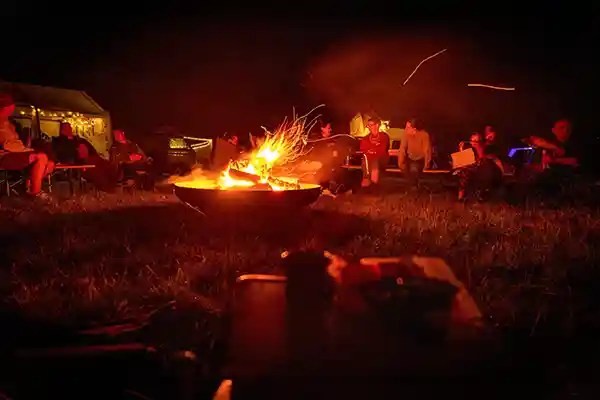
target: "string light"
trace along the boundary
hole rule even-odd
[[[80,136],[85,136],[89,137],[102,134],[106,132],[107,124],[103,118],[93,117],[89,117],[77,112],[59,112],[39,110],[32,106],[31,105],[29,110],[23,110],[19,111],[20,116],[34,118],[37,114],[45,120],[49,120],[68,123],[71,125],[74,133]]]

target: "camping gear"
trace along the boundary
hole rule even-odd
[[[400,390],[423,379],[419,390],[428,388],[432,377],[447,377],[449,384],[457,374],[476,374],[479,370],[471,364],[486,353],[476,343],[480,338],[482,316],[472,298],[447,265],[441,259],[416,257],[365,259],[352,263],[322,252],[320,262],[317,252],[282,254],[286,276],[272,275],[243,275],[238,278],[234,291],[229,330],[228,352],[224,374],[230,394],[254,395],[258,398],[313,398],[318,394],[323,398],[325,391],[338,397],[366,398],[353,392],[358,389],[370,394],[380,391]],[[428,307],[421,321],[411,320],[415,324],[434,324],[446,326],[444,337],[410,338],[403,333],[411,327],[389,321],[409,323],[405,315],[412,314],[415,318]],[[326,268],[330,280],[338,282],[334,301],[330,301],[327,279],[323,279],[317,268]],[[384,376],[399,383],[395,388],[382,387],[378,378]],[[309,360],[299,361],[297,349],[307,347],[312,355]],[[294,317],[306,322],[313,315],[312,324],[323,323],[321,327],[294,325]],[[302,285],[304,289],[307,315],[302,315]],[[435,286],[437,294],[424,289],[426,279],[428,285]],[[300,272],[308,269],[309,276],[290,273],[290,269]],[[355,300],[368,307],[362,311],[356,307]],[[399,300],[402,292],[411,292],[409,298]],[[320,356],[314,357],[314,349],[323,348]],[[298,309],[294,311],[293,300],[298,299]],[[400,309],[408,313],[394,318]],[[299,343],[312,336],[310,343]],[[292,282],[296,290],[289,290]],[[405,380],[418,378],[410,383]],[[348,378],[354,381],[348,386]],[[406,306],[399,309],[401,302]]]

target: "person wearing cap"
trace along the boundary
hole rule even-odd
[[[14,113],[15,107],[12,97],[8,94],[0,93],[0,170],[22,171],[30,168],[29,183],[28,194],[44,199],[49,198],[47,193],[42,192],[42,185],[43,179],[53,171],[54,163],[50,161],[45,153],[37,151],[24,145],[16,131],[14,125],[10,122],[9,117]]]

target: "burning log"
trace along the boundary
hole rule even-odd
[[[271,191],[273,190],[272,186],[267,183],[258,183],[251,186],[242,186],[236,187],[236,190],[241,191]]]
[[[268,182],[271,186],[275,186],[282,189],[287,190],[297,190],[301,188],[298,182],[295,183],[271,177],[268,177]]]
[[[237,169],[230,168],[229,170],[229,174],[233,179],[252,182],[255,184],[260,184],[261,177],[257,175],[237,170]]]

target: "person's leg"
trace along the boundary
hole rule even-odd
[[[389,165],[389,156],[385,156],[381,158],[380,158],[377,163],[377,179],[376,183],[380,183],[382,176],[386,171]]]
[[[406,158],[403,171],[404,173],[404,177],[406,181],[408,186],[410,186],[412,181],[412,177],[411,166],[412,160],[411,160],[408,158]]]
[[[31,183],[30,194],[36,195],[41,192],[43,178],[44,178],[48,162],[48,158],[45,153],[30,153],[29,158],[30,164],[33,164],[31,171]]]
[[[368,158],[369,157],[363,156],[362,163],[361,162],[362,174],[362,180],[361,185],[362,187],[366,187],[370,186],[371,182],[370,177],[371,179],[371,172],[372,170],[371,161],[373,161]]]
[[[55,166],[55,162],[51,160],[48,160],[44,174],[44,177],[46,177],[50,175],[54,172]]]
[[[464,168],[458,172],[458,201],[462,201],[466,199],[467,192],[467,188],[469,183],[469,176],[468,169]]]
[[[418,178],[418,168],[419,166],[418,161],[415,161],[409,158],[407,158],[406,163],[406,176],[407,182],[409,187],[415,187],[417,186]]]
[[[419,184],[424,168],[424,159],[420,159],[413,162],[414,172],[414,186],[418,188]]]
[[[370,161],[371,165],[371,168],[370,179],[373,184],[379,184],[381,177],[381,175],[386,165],[386,158],[374,158]]]

